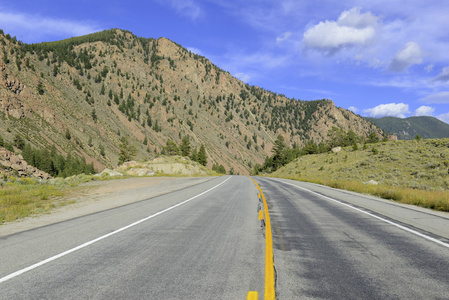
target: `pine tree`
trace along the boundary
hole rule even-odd
[[[91,115],[95,123],[97,122],[97,117],[96,112],[94,107],[91,113]]]
[[[198,155],[197,162],[204,166],[208,165],[207,164],[207,156],[204,145],[202,143],[198,152]]]
[[[192,150],[191,157],[190,155],[191,160],[197,162],[198,158],[197,148],[196,147]]]
[[[183,156],[188,157],[190,155],[191,149],[190,141],[189,141],[188,137],[184,137],[182,140],[180,147],[182,157]]]
[[[119,146],[120,153],[119,154],[119,164],[123,164],[125,162],[132,160],[135,156],[137,152],[137,150],[135,146],[130,142],[129,138],[125,137],[123,137]]]
[[[176,144],[173,140],[168,140],[166,144],[166,145],[163,150],[166,155],[171,155],[171,156],[180,154],[179,153],[179,150],[177,145]]]
[[[66,139],[70,140],[71,139],[71,135],[69,129],[66,129],[66,131],[65,135]]]

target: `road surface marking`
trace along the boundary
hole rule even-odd
[[[351,205],[318,193],[308,189],[280,180],[276,180],[274,181],[279,181],[288,185],[290,185],[308,192],[326,199],[360,212],[370,216],[384,222],[406,231],[411,233],[443,246],[449,248],[449,244],[436,239],[429,236],[396,223],[363,210],[355,207]]]
[[[251,179],[253,180],[260,192],[261,198],[262,196],[264,206],[265,222],[265,235],[266,239],[265,262],[265,286],[264,299],[271,300],[275,299],[275,288],[274,265],[273,246],[271,225],[267,203],[263,193],[260,187],[256,181],[252,177]]]
[[[108,234],[102,236],[78,246],[44,260],[25,268],[8,275],[4,277],[0,278],[0,283],[4,282],[36,268],[69,254],[93,244],[99,241],[109,237],[146,221],[180,206],[213,190],[223,184],[231,178],[231,176],[225,180],[217,185],[203,192],[184,201],[163,210],[131,224],[116,230]]]

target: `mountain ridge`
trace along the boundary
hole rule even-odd
[[[387,133],[396,135],[400,140],[409,140],[414,138],[418,135],[425,139],[445,138],[449,138],[449,125],[438,119],[430,116],[414,116],[407,118],[386,117],[380,118],[365,118],[372,122],[387,132]]]
[[[257,163],[262,163],[265,157],[269,156],[277,135],[283,135],[289,145],[304,145],[310,140],[319,143],[326,140],[328,131],[333,127],[354,131],[357,135],[366,136],[373,131],[380,136],[386,135],[373,124],[325,99],[308,101],[287,98],[283,95],[243,83],[202,56],[193,53],[166,38],[139,38],[128,31],[113,29],[60,41],[35,44],[24,44],[0,31],[0,134],[11,142],[17,134],[37,148],[55,148],[61,154],[79,156],[99,169],[117,166],[120,138],[127,137],[137,148],[137,159],[143,160],[152,158],[162,152],[168,140],[172,140],[179,144],[182,138],[187,136],[195,149],[204,144],[208,157],[208,165],[218,164],[237,173],[246,174]]]

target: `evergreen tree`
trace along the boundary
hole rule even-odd
[[[204,166],[208,165],[207,164],[207,156],[204,145],[202,143],[198,152],[197,162]]]
[[[129,139],[128,137],[123,137],[119,146],[119,164],[123,164],[124,162],[131,161],[135,156],[137,152],[136,148]]]
[[[191,156],[190,155],[191,160],[196,162],[198,159],[198,154],[196,146],[192,151]]]
[[[37,87],[37,91],[39,95],[43,95],[45,92],[43,84],[40,80]]]
[[[190,141],[189,141],[188,137],[184,137],[182,140],[180,147],[182,157],[183,156],[188,157],[190,155],[191,149]]]
[[[70,140],[71,139],[71,135],[69,129],[66,129],[66,131],[65,135],[66,139]]]
[[[13,141],[14,142],[14,146],[19,149],[22,150],[23,150],[25,146],[25,142],[23,138],[18,134],[16,134]]]
[[[367,139],[367,143],[375,143],[379,142],[379,138],[375,132],[372,132],[368,135]]]
[[[103,145],[101,144],[99,145],[100,155],[102,155],[104,158],[105,154],[105,150]]]
[[[177,145],[176,144],[173,140],[167,140],[166,146],[163,148],[163,152],[167,155],[174,156],[179,154],[179,150]]]
[[[282,135],[278,135],[278,136],[274,144],[272,151],[274,153],[273,158],[273,165],[275,170],[277,170],[280,166],[284,165],[285,155],[286,146],[284,137]]]
[[[96,113],[95,108],[93,108],[91,114],[92,117],[95,123],[96,123],[98,118],[97,117]]]

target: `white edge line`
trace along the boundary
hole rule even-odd
[[[401,225],[378,216],[363,210],[355,207],[349,204],[344,203],[340,201],[329,197],[318,193],[313,191],[281,180],[276,180],[275,178],[275,181],[280,181],[288,185],[290,185],[321,197],[326,199],[332,201],[360,212],[389,224],[416,235],[424,238],[428,240],[436,243],[445,247],[449,248],[449,244],[436,239],[424,234]]]
[[[4,282],[36,268],[69,254],[93,244],[99,241],[109,237],[132,227],[148,220],[164,213],[182,205],[209,192],[223,184],[231,178],[231,176],[225,180],[217,185],[197,195],[177,204],[163,210],[133,223],[102,236],[61,253],[44,260],[15,272],[8,275],[4,277],[0,278],[0,283]]]

